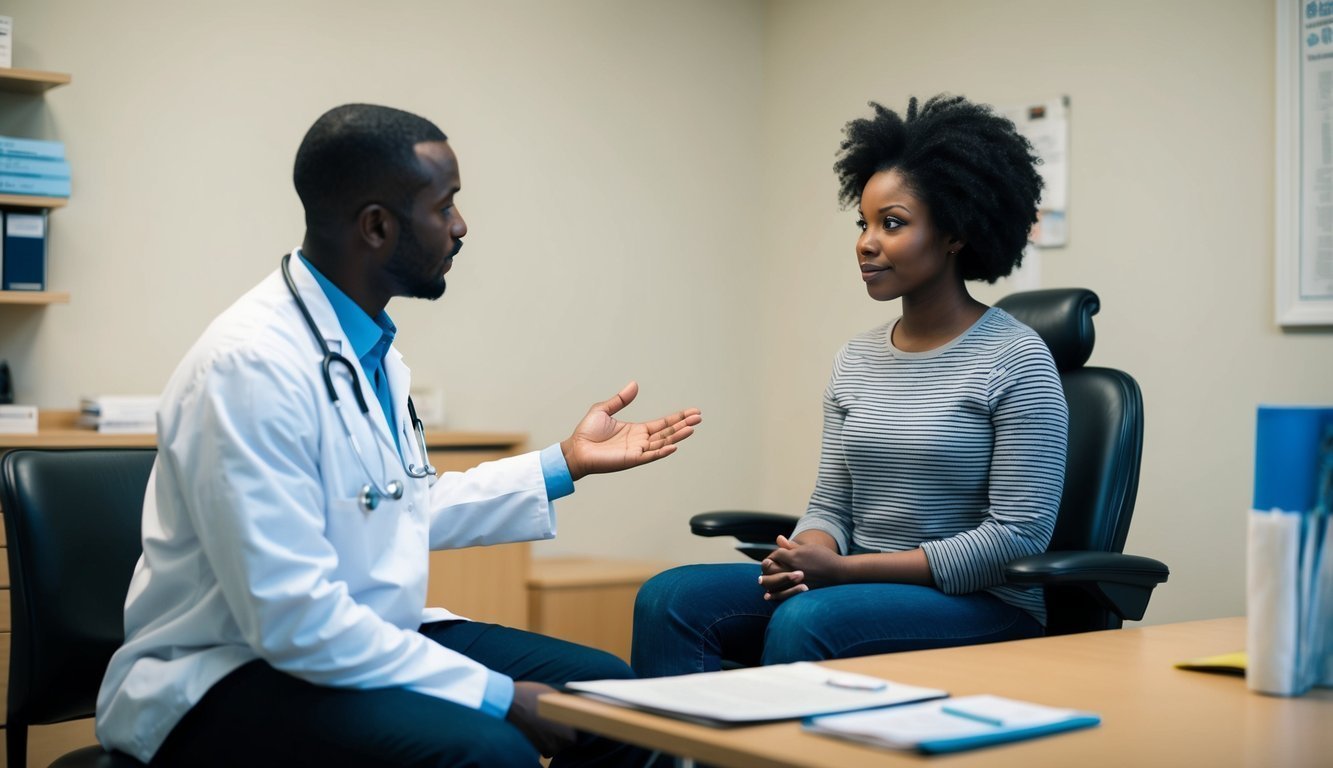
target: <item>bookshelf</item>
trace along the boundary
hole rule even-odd
[[[0,194],[0,206],[7,207],[38,208],[52,209],[63,207],[68,203],[67,198],[47,197],[30,195]]]
[[[6,291],[0,290],[0,305],[37,305],[62,304],[69,303],[71,295],[67,292],[57,291]]]
[[[33,95],[40,96],[50,89],[71,83],[72,78],[69,74],[17,68],[0,68],[0,92],[29,96]],[[69,292],[51,291],[0,291],[0,306],[11,305],[41,306],[67,303],[71,300]],[[65,198],[26,195],[0,194],[0,208],[55,209],[63,207],[68,203]]]
[[[0,91],[24,94],[40,94],[52,88],[70,83],[72,78],[67,74],[17,68],[0,68]]]

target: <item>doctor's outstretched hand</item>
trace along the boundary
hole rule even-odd
[[[675,452],[677,443],[689,437],[702,419],[699,409],[692,407],[646,423],[628,422],[615,419],[614,415],[633,401],[638,393],[638,383],[631,381],[616,395],[592,406],[571,435],[560,444],[572,478],[577,480],[589,474],[614,472],[652,462]]]

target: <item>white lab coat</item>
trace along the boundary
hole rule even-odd
[[[126,641],[108,666],[97,705],[97,736],[102,743],[147,762],[182,716],[220,679],[242,664],[261,657],[277,669],[320,685],[354,688],[399,686],[476,708],[481,703],[489,673],[483,666],[416,633],[421,623],[454,617],[443,609],[426,607],[428,550],[551,538],[556,526],[537,452],[485,464],[465,473],[445,473],[435,481],[407,478],[384,415],[322,289],[298,257],[289,264],[298,288],[329,345],[356,366],[371,418],[361,416],[350,390],[350,376],[334,366],[335,385],[367,463],[382,488],[393,477],[406,483],[405,494],[366,513],[356,498],[366,479],[320,376],[322,355],[277,271],[216,319],[184,359],[165,388],[158,420],[159,452],[143,508],[143,548],[126,601]],[[404,456],[421,465],[406,406],[410,373],[395,349],[385,359]]]

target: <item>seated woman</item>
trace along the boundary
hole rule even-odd
[[[901,298],[901,316],[853,338],[838,353],[824,397],[823,443],[815,490],[791,540],[781,536],[763,564],[689,565],[659,574],[643,586],[636,603],[631,666],[645,677],[717,670],[722,658],[753,664],[815,660],[1041,636],[1045,607],[1040,589],[1004,586],[1004,564],[1016,558],[1045,551],[1054,527],[1064,476],[1068,413],[1056,367],[1041,337],[999,308],[989,307],[969,296],[965,280],[995,281],[1019,265],[1042,187],[1030,146],[1009,121],[959,97],[936,96],[921,106],[912,98],[904,118],[873,102],[874,117],[849,122],[836,166],[843,204],[859,203],[856,264],[869,296],[879,302]]]

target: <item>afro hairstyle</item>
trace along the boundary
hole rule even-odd
[[[868,180],[877,173],[895,169],[915,195],[927,205],[938,229],[965,242],[957,257],[962,279],[993,283],[1019,266],[1031,227],[1036,221],[1042,181],[1035,167],[1040,162],[1027,139],[1018,133],[1012,121],[994,113],[989,106],[969,102],[965,98],[940,94],[919,105],[916,97],[911,98],[904,117],[872,101],[873,117],[856,119],[847,123],[835,169],[840,182],[839,202],[849,207],[856,205]]]

